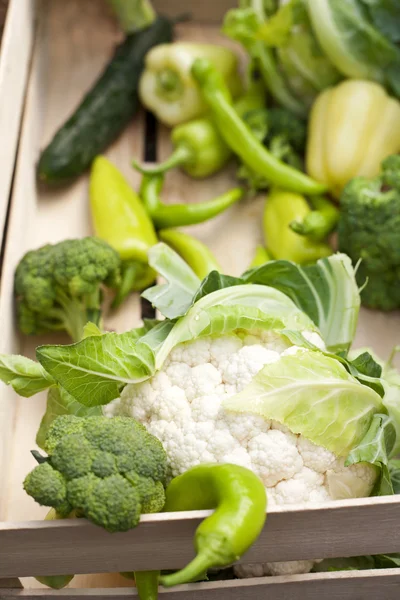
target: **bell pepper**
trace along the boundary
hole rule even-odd
[[[93,162],[90,179],[90,203],[94,230],[96,235],[110,244],[119,254],[122,260],[122,282],[119,290],[114,300],[113,307],[117,307],[130,291],[143,289],[149,286],[154,280],[156,276],[155,272],[148,266],[147,257],[148,250],[158,241],[154,227],[139,197],[116,167],[104,157],[100,156]]]
[[[313,194],[320,194],[326,191],[326,186],[315,181],[303,173],[279,160],[266,148],[262,144],[252,132],[245,122],[239,117],[234,109],[230,92],[221,75],[210,60],[203,58],[195,60],[191,71],[211,111],[212,117],[222,136],[235,154],[241,158],[242,162],[255,172],[264,177],[273,184],[282,186],[294,192]]]
[[[150,175],[146,174],[143,178],[140,191],[140,195],[143,203],[156,228],[158,229],[194,225],[211,219],[223,212],[235,203],[239,201],[243,195],[243,190],[239,188],[234,188],[218,197],[206,202],[186,204],[164,204],[160,198],[164,177],[163,175]]]
[[[159,238],[168,245],[180,255],[199,278],[203,279],[212,271],[216,271],[221,272],[221,268],[219,264],[210,249],[199,240],[189,235],[174,229],[166,229],[159,232]]]
[[[321,258],[332,255],[332,248],[327,244],[319,241],[315,241],[308,237],[297,234],[289,226],[294,221],[303,221],[311,211],[309,204],[303,196],[274,187],[270,192],[266,201],[263,218],[263,226],[265,241],[274,259],[285,259],[300,264],[312,263]]]
[[[139,94],[143,105],[156,115],[159,121],[168,126],[172,127],[203,115],[207,110],[207,106],[191,74],[191,67],[196,58],[203,57],[212,59],[216,68],[224,79],[233,96],[241,94],[242,85],[238,70],[238,59],[232,51],[224,47],[210,44],[203,44],[183,42],[170,44],[160,44],[148,52],[145,61],[145,68],[139,83]]]
[[[206,178],[221,170],[233,155],[232,151],[226,143],[211,119],[204,117],[176,126],[171,133],[171,139],[174,150],[168,159],[156,166],[143,168],[137,161],[133,161],[133,166],[142,173],[157,174],[163,173],[175,167],[181,167],[191,178]],[[265,92],[264,87],[260,81],[252,81],[247,91],[234,104],[235,111],[242,117],[246,114],[265,106]]]
[[[341,192],[347,182],[357,176],[374,177],[380,172],[380,165],[384,158],[400,151],[400,102],[388,96],[384,88],[377,83],[359,80],[347,80],[334,87],[326,90],[318,96],[312,107],[309,123],[309,133],[306,154],[306,167],[309,174],[320,181],[326,183],[336,197],[340,197]]]
[[[256,249],[254,256],[250,264],[249,269],[255,268],[263,265],[268,262],[272,260],[272,258],[270,254],[267,249],[263,246],[258,245]]]
[[[316,241],[324,240],[336,228],[340,215],[338,208],[329,200],[325,197],[321,196],[314,196],[311,201],[314,209],[306,215],[303,220],[295,220],[290,224],[290,228],[295,232],[301,235],[306,236]]]

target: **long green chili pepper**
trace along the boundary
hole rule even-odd
[[[273,188],[268,195],[265,206],[263,218],[263,228],[265,240],[271,253],[275,259],[290,260],[299,264],[306,264],[313,263],[319,259],[330,255],[333,251],[329,245],[321,241],[314,240],[308,237],[296,234],[289,226],[294,221],[302,222],[312,211],[306,199],[302,195],[277,188]]]
[[[182,124],[172,129],[171,138],[174,149],[173,153],[164,162],[152,167],[142,167],[135,159],[132,164],[139,171],[144,174],[159,174],[164,173],[175,167],[181,167],[191,178],[206,178],[221,170],[233,155],[232,151],[219,132],[218,129],[210,118],[202,118]],[[263,84],[258,80],[254,80],[251,75],[248,91],[234,103],[235,110],[240,117],[255,110],[265,107],[265,90]]]
[[[189,235],[174,229],[159,230],[159,239],[167,244],[181,256],[199,278],[202,279],[207,276],[210,272],[215,270],[220,272],[221,268],[219,264],[210,249],[199,240]]]
[[[212,62],[206,59],[197,59],[192,66],[191,73],[197,82],[210,109],[215,123],[226,142],[248,167],[267,178],[270,182],[292,191],[313,195],[325,192],[327,188],[324,184],[318,183],[303,173],[291,167],[274,157],[251,132],[247,125],[235,112],[229,91],[221,76],[213,66]]]
[[[314,196],[311,201],[314,209],[305,216],[303,220],[296,220],[290,223],[290,228],[295,232],[299,234],[310,238],[316,241],[324,240],[335,228],[339,220],[340,214],[339,209],[329,200],[325,197],[321,196]]]
[[[140,192],[142,200],[147,212],[157,229],[193,225],[206,221],[214,217],[223,212],[232,205],[241,199],[243,195],[243,190],[239,188],[235,188],[210,201],[192,204],[164,204],[160,199],[160,195],[163,183],[163,175],[149,175],[147,174],[143,176]]]
[[[158,571],[134,573],[137,580],[140,600],[156,600],[157,595],[145,595],[147,590],[154,590],[158,582],[167,587],[195,581],[204,577],[208,569],[228,566],[237,560],[248,550],[258,537],[263,529],[266,517],[267,500],[265,488],[258,477],[250,470],[240,466],[231,464],[204,464],[190,469],[171,481],[166,491],[166,502],[162,512],[172,512],[215,509],[212,515],[205,519],[197,528],[194,541],[197,555],[188,565],[178,572],[158,578]]]
[[[114,308],[120,305],[127,295],[132,291],[137,291],[149,286],[155,280],[156,274],[147,264],[147,251],[158,242],[154,227],[139,197],[116,167],[103,156],[98,156],[93,164],[90,179],[90,201],[93,224],[96,235],[110,244],[119,254],[122,260],[122,282],[113,303]]]

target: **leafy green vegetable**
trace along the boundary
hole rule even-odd
[[[25,357],[18,355],[0,355],[0,380],[9,385],[21,396],[26,397],[30,397],[54,385],[55,381],[40,364]]]
[[[126,332],[122,334],[108,333],[101,336],[95,336],[87,338],[76,344],[61,346],[42,346],[37,349],[37,356],[40,363],[68,393],[87,407],[105,404],[118,397],[120,392],[120,387],[128,383],[135,383],[145,380],[154,374],[155,364],[155,354],[165,339],[172,327],[172,323],[168,321],[159,324],[146,333],[143,328]]]
[[[383,410],[382,401],[379,395],[370,388],[362,385],[348,373],[339,362],[318,352],[299,352],[294,355],[283,356],[277,361],[264,367],[243,391],[225,400],[224,405],[225,409],[237,412],[251,412],[282,423],[295,433],[303,435],[318,445],[325,447],[338,456],[347,456],[349,452],[363,440],[366,430],[370,427],[374,414]]]
[[[50,426],[55,419],[62,415],[74,415],[78,417],[95,416],[103,414],[100,406],[95,406],[89,408],[78,402],[62,388],[55,386],[49,389],[47,398],[46,411],[41,421],[39,429],[37,433],[36,440],[37,445],[45,450],[45,442],[48,432]]]
[[[399,12],[395,2],[377,2],[365,0],[325,0],[307,0],[307,8],[312,24],[314,32],[323,50],[332,63],[342,74],[352,78],[373,80],[388,86],[395,91],[400,89],[400,49],[390,40],[398,36],[398,31],[393,34],[396,24],[399,20]]]
[[[385,555],[365,556],[345,558],[326,559],[314,565],[312,572],[329,572],[340,571],[359,570],[382,569],[396,568],[400,567],[400,554],[393,554],[389,555]]]
[[[295,304],[309,316],[319,329],[328,349],[334,352],[347,351],[351,344],[356,331],[360,302],[359,293],[350,259],[343,254],[337,254],[320,260],[314,265],[303,267],[287,261],[272,261],[262,266],[247,272],[243,276],[244,281],[271,286],[277,288],[291,298]]]
[[[152,303],[155,306],[163,306],[163,315],[168,318],[173,319],[183,314],[187,306],[191,304],[192,300],[200,285],[200,280],[197,276],[184,260],[173,251],[170,247],[163,243],[159,243],[150,249],[148,255],[149,264],[156,271],[167,280],[167,283],[152,287],[143,292],[142,296]]]
[[[316,329],[311,320],[286,296],[282,292],[266,286],[252,285],[240,285],[219,290],[205,296],[194,304],[183,318],[177,321],[157,356],[156,361],[156,369],[160,368],[169,353],[177,344],[191,340],[201,336],[213,334],[225,334],[236,329],[295,330],[303,330],[312,331]]]
[[[282,6],[273,14],[268,16],[259,6],[258,0],[254,0],[237,9],[229,11],[225,18],[223,30],[226,35],[240,42],[257,62],[266,85],[275,100],[282,106],[299,116],[305,117],[310,106],[316,95],[322,90],[338,82],[342,76],[323,52],[319,43],[312,30],[310,20],[303,0],[292,0]]]
[[[389,472],[393,488],[395,494],[400,494],[400,459],[392,459],[389,463]]]

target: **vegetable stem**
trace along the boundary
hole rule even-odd
[[[156,14],[150,0],[108,0],[109,3],[118,20],[120,25],[124,32],[128,34],[144,29],[152,24],[156,17]]]

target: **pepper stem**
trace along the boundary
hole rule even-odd
[[[178,145],[171,155],[163,162],[158,164],[153,167],[143,167],[138,161],[134,160],[132,162],[133,167],[142,174],[156,175],[165,173],[172,169],[186,164],[193,160],[193,153],[189,146],[185,145]]]
[[[110,6],[117,18],[121,27],[126,34],[129,34],[149,27],[156,18],[156,14],[150,0],[108,0]]]
[[[161,585],[168,587],[196,581],[209,569],[215,566],[215,562],[210,555],[200,552],[187,566],[173,574],[162,576],[160,580]]]
[[[171,102],[177,100],[181,97],[183,90],[183,85],[180,77],[178,73],[171,69],[167,68],[157,72],[155,76],[156,80],[156,93],[159,98]]]

